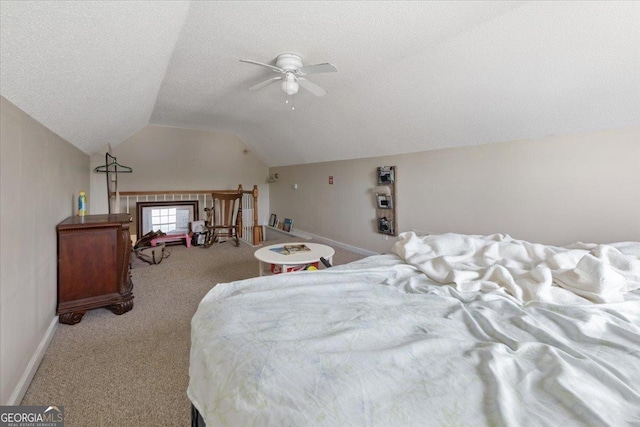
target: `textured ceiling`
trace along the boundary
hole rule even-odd
[[[113,147],[147,124],[236,132],[269,166],[284,165],[393,154],[640,125],[640,2],[224,2],[220,1],[166,2],[20,2],[0,1],[1,94],[61,136],[89,154],[110,143]],[[293,97],[293,112],[276,83],[253,93],[247,88],[275,75],[267,69],[238,61],[243,58],[272,64],[279,53],[298,53],[307,65],[331,61],[340,72],[308,77],[328,91],[319,99],[303,89]]]

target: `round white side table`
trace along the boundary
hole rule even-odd
[[[284,273],[288,272],[297,271],[310,264],[317,264],[322,256],[332,264],[332,258],[336,251],[329,246],[321,244],[304,242],[294,242],[292,243],[284,243],[271,245],[258,249],[254,254],[255,258],[259,261],[259,268],[260,276],[264,275],[265,271],[264,263],[271,266],[270,271],[275,271]],[[303,245],[310,249],[307,251],[298,251],[287,254],[279,253],[287,246],[297,246]]]

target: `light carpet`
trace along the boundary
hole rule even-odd
[[[245,244],[236,247],[230,242],[216,244],[208,249],[198,247],[170,246],[171,255],[159,265],[148,265],[133,257],[134,307],[130,312],[118,316],[105,309],[89,310],[78,325],[59,325],[43,360],[22,401],[22,405],[64,405],[66,426],[188,426],[190,421],[190,403],[186,395],[189,378],[190,321],[204,295],[217,284],[258,276],[258,264],[253,255],[255,248]],[[343,264],[364,258],[359,254],[335,247],[334,265]],[[291,240],[279,239],[264,244],[284,243]]]

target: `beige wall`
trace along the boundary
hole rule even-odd
[[[1,166],[0,197],[1,202],[0,231],[1,236],[0,255],[0,404],[18,404],[46,348],[46,342],[55,329],[55,316],[57,296],[57,240],[55,228],[58,223],[75,213],[78,191],[89,191],[89,157],[27,115],[4,98],[0,96],[0,162]]]
[[[384,241],[382,235],[375,233],[375,207],[373,197],[376,166],[393,165],[398,167],[398,214],[400,232],[414,229],[435,232],[454,232],[474,234],[507,233],[516,238],[550,244],[564,244],[576,241],[605,242],[640,239],[640,127],[593,133],[432,151],[402,155],[273,168],[269,172],[279,174],[279,182],[270,184],[270,204],[272,213],[293,218],[295,228],[354,246],[378,252],[388,252],[394,240]],[[327,184],[329,175],[334,175],[334,185]],[[299,184],[297,190],[290,189],[293,183]]]
[[[266,183],[268,168],[254,153],[250,151],[243,141],[235,134],[224,133],[156,126],[149,125],[112,149],[112,154],[117,157],[119,163],[133,168],[133,174],[119,174],[118,179],[119,191],[182,190],[236,189],[241,183],[245,190],[251,190],[256,183],[259,187],[259,210],[261,223],[268,214],[269,187]],[[106,181],[99,180],[106,187]]]

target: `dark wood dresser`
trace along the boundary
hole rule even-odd
[[[119,315],[131,310],[133,306],[132,282],[129,269],[130,264],[131,244],[129,228],[131,218],[129,214],[107,214],[103,215],[74,216],[68,218],[57,226],[58,252],[58,296],[57,311],[60,323],[71,324],[79,323],[88,309],[104,307]]]

